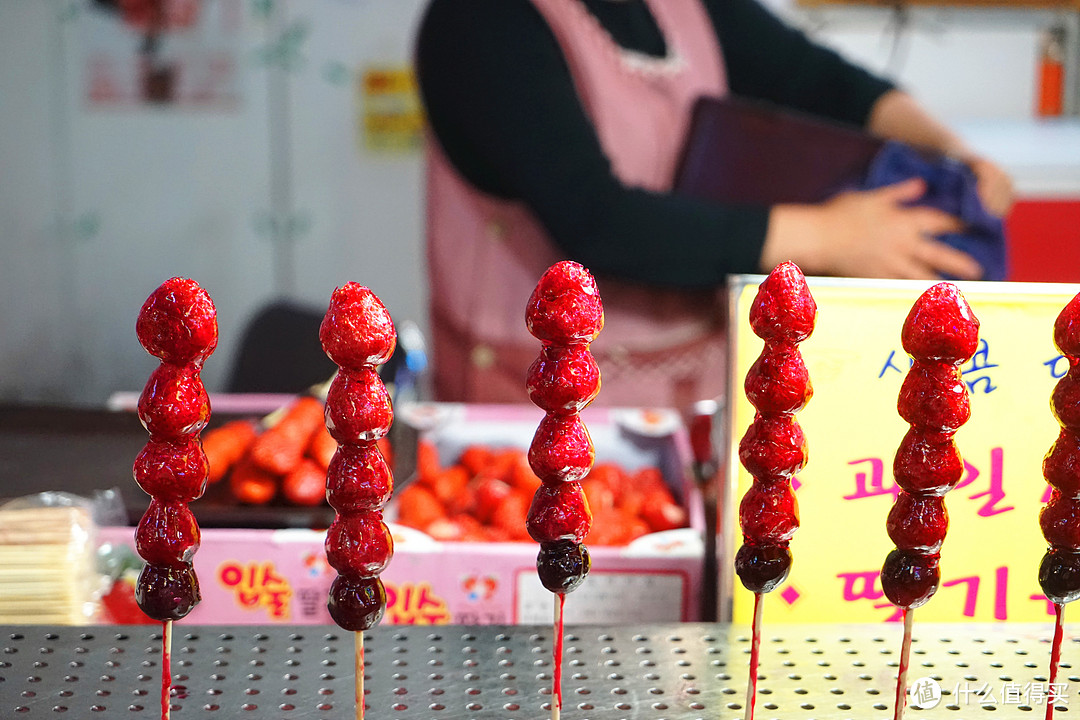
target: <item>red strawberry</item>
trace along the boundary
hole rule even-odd
[[[979,323],[960,291],[952,283],[938,283],[924,292],[912,307],[904,323],[901,336],[904,350],[915,358],[923,360],[937,360],[956,365],[962,364],[971,358],[977,348]]]
[[[363,368],[385,363],[393,354],[396,344],[396,332],[388,311],[371,290],[354,282],[349,282],[333,291],[329,307],[320,327],[320,340],[324,350],[333,362],[343,368],[356,372]]]
[[[813,331],[817,308],[802,272],[793,262],[788,261],[777,266],[761,284],[749,312],[750,323],[755,335],[767,341],[779,341],[793,344],[805,340]]]

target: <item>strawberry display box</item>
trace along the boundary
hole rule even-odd
[[[590,546],[592,570],[586,582],[569,596],[565,610],[568,623],[645,623],[701,620],[699,601],[703,567],[701,504],[688,475],[689,462],[685,434],[678,415],[670,411],[588,408],[582,414],[595,444],[597,463],[616,463],[628,472],[655,466],[688,515],[689,527],[645,534],[625,546]],[[552,616],[552,596],[537,580],[535,562],[538,546],[535,542],[446,542],[395,521],[398,508],[393,502],[386,513],[395,539],[395,556],[383,576],[389,605],[383,622],[395,624],[469,624],[548,623]],[[305,529],[286,530],[206,528],[194,564],[201,585],[202,601],[184,621],[204,624],[261,623],[331,624],[324,602],[336,572],[327,565],[323,547],[324,533]],[[480,445],[491,448],[527,448],[543,412],[530,406],[419,404],[396,408],[399,428],[437,450],[440,464],[451,465],[465,448]],[[133,552],[133,527],[102,527],[99,538],[118,554]],[[397,495],[416,481],[415,473],[403,478],[399,474]],[[106,617],[121,623],[125,618]]]

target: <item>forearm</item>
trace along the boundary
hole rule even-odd
[[[900,90],[892,90],[882,95],[872,107],[868,123],[868,130],[875,135],[935,150],[945,155],[958,158],[968,158],[972,153],[963,140],[943,124],[934,118],[918,104],[912,96]]]

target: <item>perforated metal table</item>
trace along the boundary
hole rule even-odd
[[[552,629],[532,626],[379,626],[365,636],[368,717],[372,720],[495,718],[534,720],[549,717]],[[748,629],[721,624],[675,624],[632,627],[584,626],[567,628],[564,685],[564,719],[742,719],[749,644]],[[176,624],[173,643],[173,718],[336,718],[353,718],[353,639],[350,633],[326,626],[188,626]],[[0,626],[0,718],[159,718],[160,626],[86,627]],[[901,629],[894,625],[844,626],[768,627],[763,638],[757,719],[890,718]],[[939,684],[943,698],[930,710],[909,709],[906,718],[1041,717],[1044,712],[1051,625],[916,625],[909,681],[928,676]],[[1067,693],[1057,705],[1061,718],[1080,711],[1080,679],[1070,666],[1080,655],[1080,640],[1067,633],[1059,680]]]

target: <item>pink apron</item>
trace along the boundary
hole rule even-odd
[[[491,402],[527,402],[524,377],[541,346],[524,328],[525,304],[542,273],[563,256],[524,204],[492,197],[475,189],[456,172],[432,137],[428,139],[427,220],[431,334],[435,396],[442,401]],[[711,20],[698,0],[646,0],[667,44],[667,58],[655,58],[621,49],[578,0],[532,0],[557,37],[582,103],[616,175],[626,185],[661,192],[670,190],[694,99],[702,95],[720,96],[726,93],[726,77]],[[722,395],[725,376],[725,312],[719,291],[673,293],[596,276],[605,309],[605,328],[592,348],[602,372],[602,388],[596,402],[603,405],[687,407],[693,401]]]

